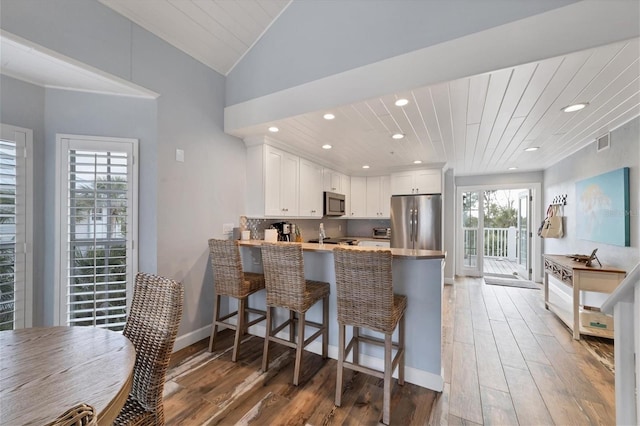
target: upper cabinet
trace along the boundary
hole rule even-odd
[[[349,190],[349,177],[343,174],[336,171],[330,169],[324,168],[323,171],[323,190],[325,191],[338,193],[342,194],[346,194]]]
[[[286,152],[267,146],[266,151],[265,180],[265,216],[298,216],[298,204],[299,198],[298,194],[299,158]]]
[[[331,169],[325,168],[323,170],[323,191],[333,192],[345,195],[345,217],[350,217],[351,195],[351,186],[350,182],[351,178],[348,176]]]
[[[248,147],[247,152],[247,215],[254,216],[264,216],[283,217],[298,216],[299,190],[299,157],[266,145]]]
[[[300,172],[299,183],[300,187],[299,196],[299,217],[323,217],[323,168],[319,165],[301,158],[300,161]]]
[[[352,218],[366,218],[367,192],[367,177],[360,177],[352,176],[350,180],[350,208],[347,212],[347,217]]]
[[[390,218],[390,176],[377,176],[375,177],[366,177],[366,216],[372,218]]]
[[[391,195],[432,194],[442,193],[442,172],[438,169],[426,169],[422,170],[416,170],[405,172],[395,173],[391,175]]]

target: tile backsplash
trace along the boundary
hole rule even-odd
[[[243,224],[246,224],[246,229],[251,231],[251,239],[264,239],[264,230],[270,228],[271,224],[284,221],[291,222],[297,226],[304,242],[318,238],[319,228],[320,223],[324,224],[325,232],[327,237],[371,237],[373,227],[389,227],[391,222],[387,219],[349,219],[333,218],[311,219],[290,219],[284,218],[280,219],[248,218],[241,215],[240,222],[240,227],[243,228]]]

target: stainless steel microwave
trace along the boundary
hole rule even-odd
[[[324,216],[343,216],[345,213],[345,195],[331,192],[324,192]]]

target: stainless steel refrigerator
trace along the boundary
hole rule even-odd
[[[427,195],[395,195],[391,197],[391,209],[390,213],[391,229],[391,235],[390,244],[392,248],[399,248],[441,250],[442,246],[441,224],[442,220],[442,199],[440,194],[431,194]]]

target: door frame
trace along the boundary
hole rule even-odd
[[[531,246],[533,238],[533,233],[531,220],[532,204],[532,195],[530,189],[526,189],[518,194],[518,216],[516,229],[517,251],[517,267],[518,273],[530,280],[532,275],[531,258]],[[529,234],[526,239],[526,249],[527,257],[524,269],[521,262],[522,242],[520,233],[521,227],[521,202],[523,198],[526,200],[526,228]]]
[[[538,182],[531,183],[523,182],[525,183],[505,184],[489,184],[483,185],[461,186],[456,186],[455,239],[457,248],[456,253],[456,259],[460,259],[462,247],[461,241],[463,234],[461,223],[458,219],[462,212],[462,194],[466,192],[492,190],[528,189],[531,191],[532,199],[530,208],[531,216],[531,243],[530,247],[531,251],[531,255],[530,260],[532,273],[531,280],[538,282],[542,282],[542,240],[534,234],[534,230],[542,220],[542,184]],[[461,262],[456,261],[456,268],[455,274],[463,276]]]

